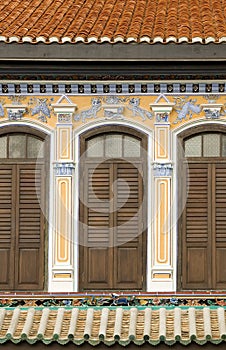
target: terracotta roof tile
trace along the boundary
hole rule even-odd
[[[107,0],[0,0],[0,41],[11,42],[16,41],[20,43],[25,42],[35,43],[41,41],[48,43],[55,41],[60,43],[69,42],[75,43],[81,41],[88,43],[94,41],[115,43],[119,41],[125,42],[145,42],[153,44],[159,42],[166,43],[173,41],[177,43],[184,42],[192,43],[196,42],[207,43],[212,42],[217,43],[226,42],[226,0]]]

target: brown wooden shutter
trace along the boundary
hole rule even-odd
[[[18,187],[17,191],[18,195],[16,214],[18,218],[18,223],[16,239],[15,285],[15,289],[43,289],[44,272],[43,270],[44,262],[43,244],[44,234],[44,216],[43,211],[44,185],[43,177],[44,171],[44,166],[28,165],[18,165],[17,179]]]
[[[216,261],[215,263],[216,265],[215,269],[216,273],[215,280],[216,278],[216,289],[226,288],[226,164],[215,164],[213,172],[213,185],[216,188],[211,191],[215,196],[215,200],[213,200],[213,222],[212,226],[214,231],[213,233],[216,238],[214,243],[212,243],[216,250],[216,254],[214,254]]]
[[[15,186],[14,182],[15,176],[15,167],[10,165],[1,165],[0,168],[0,288],[4,290],[13,288],[14,276],[14,262],[12,265],[12,261],[14,261],[14,251],[15,245],[13,232],[15,231]]]
[[[85,182],[88,186],[85,190],[84,203],[82,203],[84,211],[83,230],[83,240],[81,243],[84,247],[84,269],[82,279],[84,284],[84,288],[112,288],[112,279],[111,275],[112,261],[112,249],[109,247],[112,246],[110,230],[111,232],[112,220],[110,203],[111,195],[110,180],[112,173],[110,164],[101,164],[96,167],[93,165],[86,165],[85,170]]]
[[[135,166],[129,163],[115,164],[116,168],[116,180],[117,178],[115,193],[116,210],[115,213],[115,233],[114,237],[115,241],[114,257],[115,265],[115,287],[125,289],[142,288],[142,181],[140,172],[141,168],[139,165]]]
[[[85,182],[81,219],[84,221],[81,227],[83,231],[83,236],[80,243],[82,247],[80,256],[83,263],[81,282],[82,288],[89,289],[141,289],[143,281],[143,244],[142,225],[143,211],[142,202],[143,196],[142,185],[141,164],[135,166],[129,163],[124,163],[117,162],[113,163],[103,163],[97,166],[90,164],[85,165]]]
[[[189,163],[189,171],[184,167],[184,178],[188,177],[187,184],[183,190],[187,191],[187,200],[186,207],[183,213],[183,228],[182,226],[183,234],[182,252],[183,262],[183,268],[182,272],[183,276],[182,288],[195,289],[201,288],[202,289],[209,288],[210,284],[209,277],[210,279],[211,254],[209,242],[210,230],[210,220],[209,216],[210,212],[209,194],[210,188],[209,189],[210,169],[208,164],[195,164]]]

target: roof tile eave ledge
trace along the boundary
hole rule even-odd
[[[92,345],[97,345],[100,343],[107,345],[112,345],[116,343],[126,346],[132,343],[139,345],[146,343],[152,345],[156,345],[163,341],[166,345],[172,345],[176,343],[187,345],[194,342],[200,345],[205,345],[208,341],[216,345],[226,340],[225,316],[226,310],[222,306],[214,309],[208,307],[198,308],[192,307],[185,309],[177,307],[173,308],[139,308],[135,307],[127,308],[122,307],[117,309],[105,307],[101,308],[82,308],[58,307],[50,308],[46,307],[40,308],[29,307],[27,308],[12,308],[11,310],[4,308],[0,308],[0,316],[1,324],[0,345],[10,340],[14,343],[18,343],[24,340],[31,344],[41,341],[45,344],[49,344],[56,341],[62,345],[72,341],[75,345],[81,345],[85,343]]]
[[[23,60],[50,61],[54,60],[81,61],[134,61],[132,60],[149,62],[158,60],[167,61],[226,61],[225,51],[226,37],[221,39],[221,45],[210,41],[207,45],[199,40],[194,43],[187,42],[187,38],[180,38],[181,41],[177,43],[173,41],[164,44],[162,37],[156,38],[155,43],[148,42],[148,38],[144,37],[138,42],[131,41],[130,43],[125,43],[122,37],[117,37],[116,42],[109,42],[110,38],[105,37],[103,43],[99,38],[99,42],[92,41],[88,43],[83,37],[73,38],[73,43],[71,37],[65,37],[61,38],[61,43],[57,42],[56,37],[52,37],[52,40],[47,42],[45,37],[41,36],[35,42],[34,38],[27,36],[22,39],[18,42],[5,42],[6,38],[0,35],[0,60]],[[35,49],[30,49],[35,45]]]
[[[117,35],[113,37],[106,36],[102,36],[98,37],[94,35],[86,37],[84,36],[74,36],[66,35],[68,36],[58,37],[57,35],[51,36],[41,35],[34,37],[28,35],[21,37],[16,35],[10,36],[0,35],[0,42],[10,43],[17,42],[21,44],[29,42],[36,44],[41,42],[45,44],[53,43],[57,43],[60,45],[67,43],[71,43],[74,45],[81,42],[86,44],[93,43],[109,43],[112,45],[119,43],[126,45],[133,43],[140,45],[147,42],[151,46],[155,46],[160,43],[166,46],[169,44],[174,44],[178,45],[182,43],[186,43],[190,45],[196,44],[198,43],[202,44],[207,45],[211,43],[219,45],[226,42],[226,35],[218,37],[210,36],[203,38],[199,36],[195,36],[191,38],[185,36],[177,37],[173,35],[170,35],[166,37],[158,36],[151,37],[147,35],[143,35],[140,37],[135,37],[131,36],[127,37],[122,35]]]

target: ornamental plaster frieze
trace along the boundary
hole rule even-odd
[[[99,97],[91,99],[91,106],[77,114],[75,114],[74,119],[76,121],[82,121],[83,123],[87,121],[87,119],[93,118],[97,118],[97,113],[103,110],[104,114],[104,119],[109,120],[113,120],[124,119],[124,110],[131,111],[133,117],[137,117],[144,121],[147,119],[152,119],[153,115],[154,114],[143,108],[140,105],[140,98],[136,97],[131,97],[133,98],[127,97],[122,98],[115,96],[109,96],[103,97],[99,96]]]
[[[121,92],[115,90],[115,94],[110,94],[110,90],[105,90],[104,94],[97,94],[101,89],[91,90],[97,92],[89,94],[87,88],[82,92],[67,95],[55,93],[52,91],[59,91],[54,84],[54,90],[48,89],[41,89],[43,95],[36,93],[37,89],[30,93],[22,94],[24,90],[18,88],[18,84],[13,87],[17,90],[3,88],[5,93],[1,93],[1,83],[0,85],[0,119],[4,118],[8,120],[20,122],[22,120],[35,119],[52,127],[69,124],[75,128],[90,121],[95,122],[98,118],[104,121],[127,121],[128,119],[147,124],[147,126],[153,128],[155,124],[159,124],[169,125],[171,129],[188,122],[192,119],[201,119],[205,120],[212,119],[216,120],[226,118],[226,92],[210,92],[202,93],[202,85],[192,90],[186,88],[184,93],[179,92],[175,93],[174,88],[170,94],[169,89],[162,93],[157,89],[150,93],[135,94],[136,88],[132,88],[130,83],[129,94],[124,93],[124,88]]]
[[[52,98],[40,98],[34,97],[27,99],[27,97],[25,96],[11,95],[6,98],[1,97],[0,102],[0,117],[4,118],[7,116],[9,120],[21,120],[25,117],[32,116],[36,116],[38,120],[44,123],[47,123],[48,119],[51,118],[51,114],[52,110],[51,106]]]

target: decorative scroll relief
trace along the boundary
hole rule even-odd
[[[0,117],[5,117],[5,113],[4,108],[6,108],[7,112],[8,119],[14,121],[21,120],[25,114],[30,114],[32,116],[38,115],[38,119],[42,122],[47,123],[47,118],[51,118],[51,105],[52,97],[50,100],[46,98],[38,98],[34,97],[27,100],[27,104],[21,104],[26,98],[26,96],[20,95],[11,95],[7,97],[11,103],[5,104],[5,100],[1,99],[0,104]]]
[[[171,251],[170,250],[171,245],[170,242],[171,241],[170,226],[171,222],[170,217],[170,199],[171,183],[171,179],[167,178],[163,179],[155,178],[155,191],[156,195],[155,204],[156,211],[155,218],[155,228],[154,239],[155,243],[154,246],[155,248],[154,257],[155,255],[154,262],[155,265],[166,265],[168,268],[171,260],[170,255]]]
[[[50,118],[51,116],[50,107],[51,109],[51,103],[53,99],[51,98],[49,102],[47,98],[31,98],[29,102],[30,105],[34,105],[35,106],[31,108],[31,116],[38,115],[38,119],[43,122],[47,123],[47,118]]]
[[[193,114],[198,114],[201,112],[201,108],[200,105],[196,104],[197,100],[196,98],[194,99],[191,98],[186,96],[187,97],[174,97],[175,103],[175,109],[177,113],[177,117],[175,121],[174,120],[174,124],[176,124],[183,121],[181,120],[184,120],[191,119],[193,116]]]
[[[70,113],[58,113],[57,116],[57,122],[60,124],[71,124],[72,122],[72,114]]]
[[[71,233],[71,212],[72,206],[71,199],[71,195],[72,177],[65,178],[67,177],[56,177],[56,194],[55,211],[56,215],[55,226],[55,264],[57,265],[61,264],[65,265],[70,265],[71,261],[71,238],[72,240]]]

